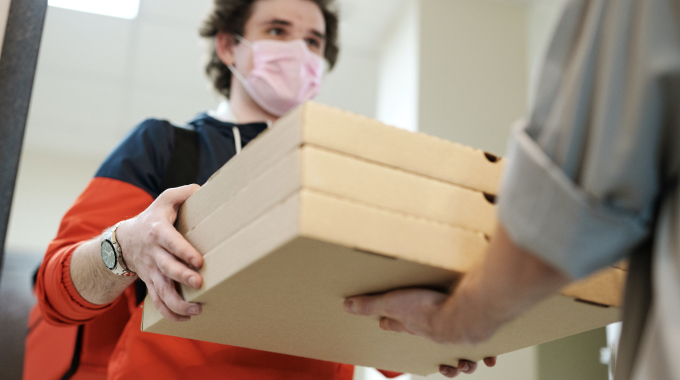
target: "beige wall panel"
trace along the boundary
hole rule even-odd
[[[510,125],[525,114],[527,93],[527,5],[519,3],[493,2],[482,2],[475,0],[421,0],[420,70],[419,129],[423,132],[435,135],[497,154],[503,155]]]

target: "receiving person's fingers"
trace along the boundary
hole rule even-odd
[[[486,358],[483,360],[485,364],[487,367],[491,367],[495,366],[497,359],[497,358],[495,355],[494,357],[490,357]]]
[[[347,299],[344,303],[344,307],[346,311],[353,314],[369,316],[373,315],[386,316],[390,317],[391,316],[386,314],[385,295],[369,295],[365,296],[358,296]]]
[[[444,365],[440,365],[439,370],[440,373],[444,376],[450,378],[456,377],[460,372],[457,368],[452,367]]]
[[[384,317],[380,319],[379,326],[382,330],[388,331],[399,332],[409,332],[404,325],[404,324],[396,320],[390,318]]]
[[[172,255],[161,248],[157,247],[158,252],[154,256],[157,267],[163,275],[175,281],[197,289],[202,285],[202,277],[195,271],[189,268],[184,264],[179,261]]]
[[[474,373],[477,368],[477,363],[466,360],[459,360],[457,368],[462,372],[467,374],[471,374]]]
[[[189,321],[190,317],[177,314],[170,310],[165,304],[161,298],[158,294],[154,285],[152,282],[147,282],[148,293],[155,307],[161,314],[165,318],[171,321]]]
[[[203,261],[203,256],[171,225],[169,224],[165,225],[155,225],[152,230],[155,239],[161,247],[173,255],[184,261],[186,263],[196,268],[201,268]]]
[[[153,283],[158,294],[165,305],[173,312],[181,316],[191,316],[200,314],[202,310],[201,305],[187,302],[180,297],[173,281],[164,276],[159,271],[154,277]]]

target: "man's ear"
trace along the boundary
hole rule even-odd
[[[234,65],[235,63],[234,48],[236,44],[236,41],[233,34],[224,32],[218,32],[215,38],[216,51],[218,56],[225,65]]]

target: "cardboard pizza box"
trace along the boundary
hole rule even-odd
[[[190,229],[179,229],[188,241],[204,255],[217,245],[295,192],[305,188],[416,218],[422,218],[458,227],[481,237],[491,235],[496,224],[494,200],[483,193],[389,167],[309,145],[305,145],[291,152],[219,205],[213,206],[211,201],[200,205],[211,209],[203,211],[196,208],[183,207],[177,224],[182,224],[194,211],[208,216]],[[225,171],[204,187],[208,190],[221,179]],[[251,166],[248,159],[226,164]],[[255,151],[261,147],[256,145]]]
[[[418,337],[381,331],[374,319],[346,314],[341,303],[348,296],[410,286],[424,286],[445,291],[482,258],[495,223],[493,204],[503,161],[480,151],[426,135],[398,130],[375,121],[309,102],[283,118],[228,163],[183,205],[177,224],[178,229],[205,257],[203,289],[182,288],[185,299],[204,304],[203,314],[184,323],[174,323],[163,319],[148,298],[145,302],[142,330],[152,332],[307,357],[419,374],[436,373],[439,364],[455,364],[458,358],[477,360],[600,327],[617,320],[625,272],[615,267],[571,286],[504,328],[491,341],[475,346],[440,345]]]
[[[191,230],[211,212],[260,175],[290,153],[304,145],[314,146],[356,158],[485,193],[492,198],[498,187],[503,166],[503,159],[473,148],[421,133],[410,132],[386,125],[372,119],[313,102],[307,102],[280,119],[272,127],[246,146],[242,153],[233,158],[211,178],[212,186],[201,189],[185,203],[185,207],[201,210],[187,215],[177,223],[177,228],[182,232]]]
[[[600,327],[619,320],[620,295],[625,279],[625,272],[616,268],[606,270],[589,279],[566,288],[562,293],[545,301],[502,329],[489,341],[479,345],[442,345],[419,337],[379,330],[377,319],[347,314],[342,307],[344,298],[352,295],[380,292],[396,288],[418,286],[446,290],[482,258],[487,242],[483,235],[448,225],[397,213],[308,189],[303,189],[294,193],[205,254],[205,263],[201,273],[204,277],[204,286],[199,291],[183,287],[183,295],[187,300],[204,304],[203,314],[185,322],[171,322],[162,318],[148,298],[145,302],[142,330],[151,332],[312,358],[424,375],[435,372],[440,364],[454,365],[461,358],[476,360],[509,352]]]

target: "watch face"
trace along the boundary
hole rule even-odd
[[[116,265],[117,258],[115,253],[114,248],[111,242],[107,240],[104,240],[101,245],[101,255],[104,262],[108,269],[112,270]]]

